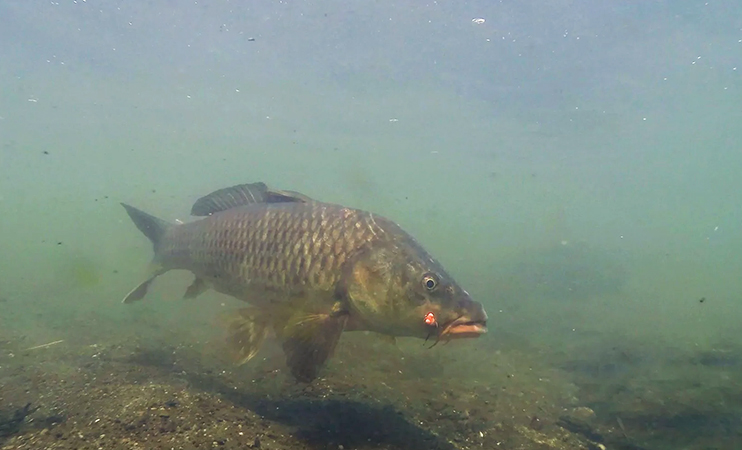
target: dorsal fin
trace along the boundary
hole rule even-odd
[[[192,216],[208,216],[218,212],[242,206],[259,203],[279,203],[292,202],[305,203],[313,201],[308,197],[299,193],[291,191],[276,190],[268,188],[266,184],[261,182],[243,184],[217,190],[209,194],[198,199],[194,204],[191,211]]]

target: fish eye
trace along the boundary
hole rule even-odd
[[[433,291],[438,285],[438,283],[437,278],[430,274],[427,274],[423,277],[422,282],[423,286],[429,291]]]

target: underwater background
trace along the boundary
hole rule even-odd
[[[0,2],[0,448],[280,448],[742,449],[742,4],[736,1],[376,1],[38,1],[4,0]],[[192,201],[218,188],[254,181],[385,215],[413,234],[488,311],[488,335],[427,350],[416,340],[403,340],[395,347],[365,334],[345,335],[321,382],[298,387],[286,376],[280,349],[270,346],[248,365],[236,367],[222,356],[223,338],[215,317],[239,302],[212,292],[192,301],[180,299],[191,276],[175,272],[159,278],[145,302],[122,306],[121,298],[140,281],[152,250],[118,203],[128,202],[170,221],[187,220]]]

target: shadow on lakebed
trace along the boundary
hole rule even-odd
[[[379,448],[421,450],[439,449],[443,450],[456,449],[453,445],[427,430],[416,425],[394,406],[376,401],[359,389],[341,383],[332,387],[333,383],[322,377],[311,384],[295,383],[290,377],[279,374],[281,370],[249,369],[244,372],[256,375],[254,379],[247,376],[238,388],[223,373],[206,367],[181,371],[183,365],[201,365],[198,360],[184,361],[174,356],[175,352],[167,349],[146,348],[139,350],[126,359],[130,363],[150,367],[160,371],[178,373],[188,384],[190,389],[217,396],[226,403],[254,413],[266,420],[292,428],[291,436],[314,448]],[[281,356],[277,356],[276,363],[279,368]],[[268,386],[265,390],[261,385],[262,381]]]

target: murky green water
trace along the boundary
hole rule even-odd
[[[123,200],[170,220],[186,219],[192,200],[217,188],[253,180],[390,216],[415,235],[490,312],[490,333],[478,342],[436,355],[443,361],[458,354],[466,363],[437,375],[481,384],[500,383],[474,367],[477,360],[528,360],[507,370],[558,373],[565,408],[588,407],[596,413],[596,422],[625,435],[625,449],[734,448],[739,445],[742,360],[739,320],[742,315],[742,148],[742,7],[734,2],[555,2],[435,4],[406,2],[357,3],[202,4],[8,1],[0,5],[0,328],[10,341],[22,335],[29,346],[64,339],[67,345],[92,345],[103,337],[115,341],[142,334],[167,339],[167,329],[188,330],[194,344],[214,335],[211,317],[223,299],[213,294],[201,303],[177,300],[190,279],[181,273],[162,277],[148,303],[128,309],[118,301],[138,282],[151,249],[118,205]]]

